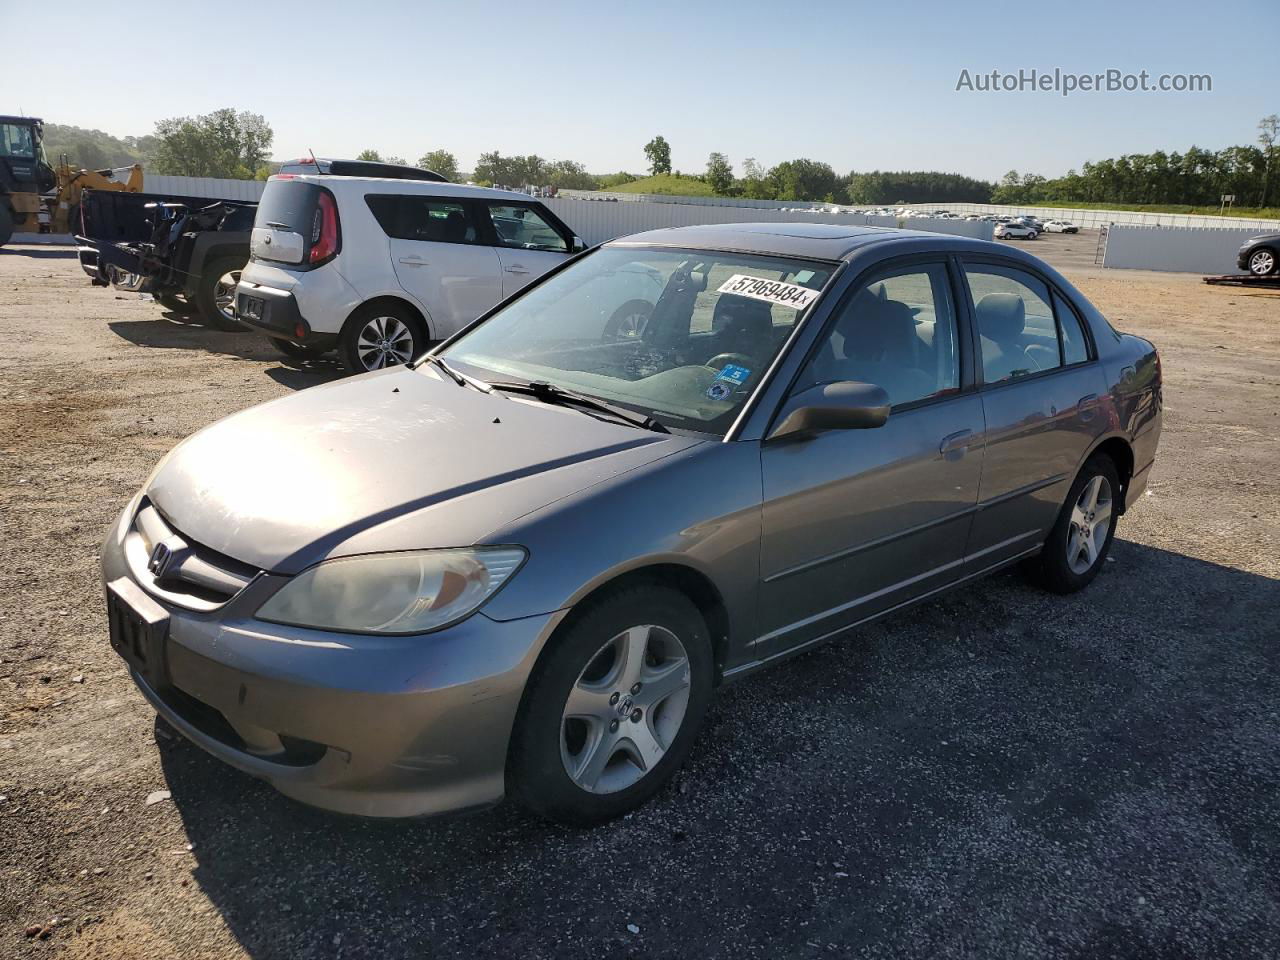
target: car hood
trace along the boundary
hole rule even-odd
[[[401,368],[312,388],[232,415],[185,440],[158,467],[145,493],[182,536],[260,569],[291,574],[327,557],[385,550],[470,545],[491,531],[557,499],[703,441],[646,431],[597,419],[572,410],[459,386],[432,373]]]

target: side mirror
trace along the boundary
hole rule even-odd
[[[579,237],[575,235],[572,239],[571,244],[571,253],[578,253],[587,249],[587,244]]]
[[[795,395],[788,401],[778,422],[766,439],[770,440],[827,430],[867,429],[880,427],[886,422],[890,409],[890,400],[885,390],[877,385],[850,381],[840,381],[816,385]]]

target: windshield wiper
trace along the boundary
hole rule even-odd
[[[666,434],[670,432],[666,426],[650,416],[639,415],[627,408],[572,391],[544,381],[533,381],[528,383],[508,382],[495,382],[488,384],[489,388],[507,392],[528,395],[547,403],[574,406],[605,413],[636,427]]]
[[[434,363],[451,379],[460,386],[471,386],[486,393],[491,393],[493,388],[485,381],[471,377],[458,371],[440,356],[429,354],[424,357],[424,361]]]

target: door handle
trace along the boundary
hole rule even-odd
[[[939,446],[939,452],[948,460],[957,460],[963,457],[967,451],[969,439],[972,435],[972,430],[964,429],[948,435],[941,440]]]
[[[424,266],[429,265],[429,261],[416,256],[405,257],[399,258],[399,263],[410,266]]]
[[[519,265],[513,265],[505,268],[506,272],[514,274],[527,274],[531,271]]]
[[[1097,394],[1089,394],[1080,398],[1077,403],[1077,414],[1079,419],[1083,422],[1087,422],[1092,420],[1096,414],[1096,407],[1098,400]]]

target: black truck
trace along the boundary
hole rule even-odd
[[[249,255],[249,242],[257,203],[140,193],[86,191],[81,206],[81,223],[76,235],[81,266],[95,283],[151,293],[171,307],[193,306],[210,326],[231,330],[241,329],[235,321],[233,310],[235,288]]]

